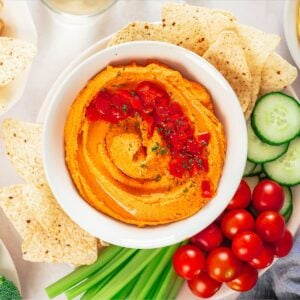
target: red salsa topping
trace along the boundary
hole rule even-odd
[[[171,101],[170,97],[165,90],[155,83],[147,81],[139,82],[133,90],[124,88],[110,90],[104,89],[97,94],[91,103],[86,109],[86,115],[89,121],[105,120],[111,123],[117,123],[130,117],[134,117],[137,113],[148,123],[148,139],[152,136],[155,128],[156,128],[170,149],[171,157],[169,164],[169,170],[172,176],[181,178],[187,172],[191,177],[201,170],[207,172],[209,167],[205,153],[205,149],[210,139],[210,135],[207,131],[195,137],[195,131],[189,120],[185,115],[180,105],[176,101]],[[210,193],[210,189],[209,182],[203,181],[202,186],[202,190],[207,198]]]

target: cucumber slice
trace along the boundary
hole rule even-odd
[[[293,204],[284,216],[283,216],[285,220],[286,224],[288,222],[293,212]]]
[[[251,172],[252,171],[253,171],[256,166],[256,164],[247,160],[243,175],[244,176],[248,176]]]
[[[283,186],[284,196],[284,202],[282,207],[280,211],[278,212],[283,216],[284,216],[289,213],[289,211],[292,207],[293,206],[292,199],[292,193],[290,188],[285,186],[284,188]]]
[[[272,161],[276,159],[286,152],[288,148],[288,143],[280,145],[275,145],[277,146],[267,144],[263,142],[258,138],[253,130],[250,122],[247,122],[248,144],[248,150],[247,157],[249,161],[256,163],[262,163]]]
[[[283,185],[291,186],[296,185],[300,183],[300,137],[298,137],[289,143],[289,147],[286,153],[281,156],[281,157],[274,161],[263,164],[264,171],[268,177],[277,182]]]
[[[262,96],[256,103],[251,119],[252,128],[258,137],[263,141],[271,145],[277,145],[285,143],[295,138],[300,132],[300,106],[296,99],[279,92],[274,92]]]
[[[257,164],[256,166],[248,176],[256,176],[260,174],[261,172],[262,174],[263,169],[261,164]]]

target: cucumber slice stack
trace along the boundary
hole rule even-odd
[[[251,117],[251,122],[247,123],[248,139],[248,164],[247,177],[261,172],[261,170],[255,170],[262,165],[262,168],[267,177],[283,185],[290,186],[300,184],[300,105],[297,100],[289,96],[279,92],[274,92],[261,97],[257,102]],[[257,165],[252,168],[250,170],[250,162]]]

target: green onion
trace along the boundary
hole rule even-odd
[[[160,253],[161,249],[148,249],[144,250],[140,250],[118,274],[102,289],[91,299],[110,299],[115,295],[124,287],[138,274],[147,266],[150,261]]]
[[[47,287],[45,290],[49,298],[53,298],[59,295],[64,292],[71,287],[78,283],[92,274],[104,266],[114,258],[123,248],[116,246],[109,246],[104,249],[100,254],[96,262],[91,265],[83,266],[78,268],[71,273],[65,276],[56,282]]]
[[[96,273],[83,282],[77,285],[73,288],[67,291],[66,294],[68,298],[68,299],[72,299],[83,293],[94,285],[97,284],[104,278],[108,275],[112,273],[115,269],[117,269],[119,265],[126,261],[127,259],[138,251],[137,249],[129,249],[123,248],[123,250],[113,259],[111,263],[106,266],[105,268],[100,270]],[[134,256],[133,258],[131,261],[134,261]]]

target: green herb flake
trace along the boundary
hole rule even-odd
[[[137,96],[137,92],[136,91],[132,91],[129,93],[133,96]]]
[[[183,190],[184,193],[187,193],[188,192],[188,188],[185,187]]]
[[[123,104],[121,110],[122,108],[122,112],[125,113],[128,111],[128,106],[125,104]]]
[[[162,147],[160,153],[162,154],[160,155],[165,155],[167,153],[167,149],[164,147]]]
[[[152,152],[156,152],[159,148],[159,144],[157,142],[156,145],[151,148]]]

